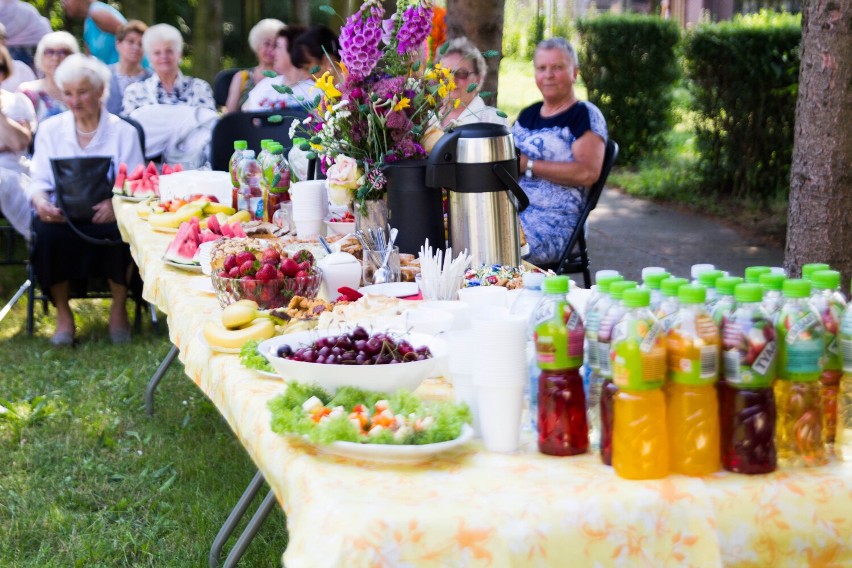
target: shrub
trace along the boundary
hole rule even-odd
[[[696,113],[696,140],[700,172],[705,189],[729,196],[767,201],[785,195],[789,187],[789,172],[792,153],[798,76],[801,27],[799,16],[763,12],[755,15],[736,17],[733,21],[699,26],[685,38],[683,46],[686,74],[693,97],[693,108]]]
[[[588,90],[589,100],[600,108],[607,121],[610,134],[620,145],[619,163],[635,163],[640,158],[660,148],[665,143],[665,135],[672,127],[672,87],[680,75],[675,50],[679,37],[679,30],[674,22],[647,15],[603,15],[578,21],[580,61],[580,71]]]

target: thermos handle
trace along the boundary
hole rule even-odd
[[[492,164],[492,171],[506,187],[510,191],[509,195],[518,212],[521,212],[527,208],[529,204],[529,198],[513,176],[499,163]]]

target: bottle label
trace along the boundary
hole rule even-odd
[[[610,356],[610,346],[609,342],[599,342],[597,344],[598,351],[599,371],[602,376],[606,378],[612,378],[612,372]]]
[[[663,326],[658,321],[653,324],[648,332],[644,337],[640,345],[640,349],[642,352],[649,353],[655,346],[661,342],[663,338],[662,335],[664,331]]]
[[[718,367],[719,361],[718,346],[714,345],[700,347],[700,368],[699,375],[702,381],[710,380],[711,381],[716,379],[718,375]]]
[[[662,387],[665,379],[666,367],[666,353],[662,333],[653,331],[655,324],[651,321],[638,318],[630,318],[619,322],[614,328],[612,348],[613,357],[612,368],[613,381],[620,388],[627,390],[645,390]]]
[[[264,215],[264,201],[262,197],[257,197],[250,200],[251,205],[251,209],[256,220],[265,220]]]
[[[839,339],[839,348],[841,353],[843,364],[843,368],[844,372],[848,373],[852,373],[852,339]]]
[[[779,360],[778,375],[785,379],[801,381],[814,381],[818,379],[821,371],[820,363],[825,351],[824,336],[824,330],[817,315],[810,311],[794,306],[790,309],[785,306],[779,316],[777,324],[779,339],[783,336],[779,351]]]
[[[705,313],[695,314],[693,325],[687,324],[693,316],[683,311],[681,316],[667,334],[667,340],[669,371],[670,379],[678,384],[698,386],[712,384],[718,379],[720,351],[718,329],[710,316]]]

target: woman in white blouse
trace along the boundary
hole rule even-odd
[[[263,79],[249,92],[246,101],[240,110],[245,111],[254,111],[277,110],[284,108],[302,108],[309,105],[308,101],[312,100],[311,91],[314,87],[314,83],[307,71],[294,65],[291,56],[291,49],[296,39],[305,31],[304,27],[297,25],[290,25],[278,32],[275,42],[275,59],[273,68],[279,75]],[[277,89],[288,87],[290,92],[281,92]]]
[[[445,110],[446,114],[441,122],[441,127],[445,130],[453,126],[482,122],[499,124],[508,126],[508,121],[499,115],[496,108],[487,106],[479,94],[486,77],[487,69],[485,59],[473,43],[464,36],[450,41],[440,60],[441,65],[453,71],[456,88],[450,94],[448,98],[448,106]]]
[[[111,75],[104,64],[92,57],[78,54],[67,57],[57,70],[54,78],[61,89],[69,111],[46,120],[39,127],[32,164],[32,179],[28,191],[36,213],[32,228],[36,237],[33,264],[40,286],[50,297],[57,310],[56,329],[51,341],[55,345],[73,345],[75,329],[74,317],[69,304],[69,286],[93,278],[108,279],[113,299],[109,322],[110,335],[115,344],[130,340],[130,329],[125,306],[129,271],[132,261],[127,245],[105,246],[92,244],[81,238],[67,224],[62,212],[55,202],[55,182],[51,159],[110,157],[115,172],[123,162],[132,170],[144,160],[138,136],[134,127],[105,109]],[[111,200],[107,198],[93,206],[94,215],[85,232],[94,238],[121,241]]]

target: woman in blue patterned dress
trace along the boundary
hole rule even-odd
[[[552,38],[539,43],[534,54],[535,80],[544,100],[523,109],[513,127],[514,142],[521,153],[520,166],[522,173],[519,183],[530,198],[530,206],[521,213],[521,223],[531,252],[524,259],[535,264],[548,264],[559,260],[580,214],[584,199],[584,188],[593,184],[599,177],[603,162],[607,132],[605,120],[599,109],[590,103],[577,100],[573,89],[579,73],[576,52],[569,42],[562,38]]]

